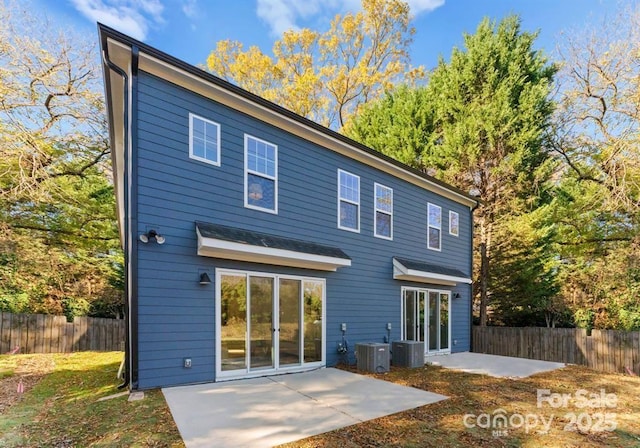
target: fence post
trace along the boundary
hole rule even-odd
[[[11,313],[0,312],[0,327],[1,325],[0,334],[0,353],[5,353],[13,349],[15,347],[11,347]]]

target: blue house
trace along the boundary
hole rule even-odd
[[[127,314],[126,379],[131,390],[295,372],[335,365],[353,354],[355,343],[412,340],[425,341],[425,356],[470,350],[472,214],[478,200],[463,192],[186,63],[99,24],[120,236],[125,253]]]

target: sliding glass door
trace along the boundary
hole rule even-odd
[[[450,292],[418,288],[403,288],[402,293],[402,340],[425,341],[425,354],[447,353],[450,349]]]
[[[217,299],[218,311],[217,372],[220,377],[234,377],[249,376],[283,370],[318,366],[323,362],[324,338],[324,307],[325,281],[318,279],[246,272],[221,270],[217,274]]]
[[[274,279],[269,277],[250,276],[249,281],[248,310],[249,320],[248,330],[249,334],[249,368],[253,370],[274,368],[275,364],[273,335],[275,326],[274,319]]]
[[[219,354],[223,371],[238,370],[246,370],[247,366],[246,352],[248,347],[247,328],[247,293],[246,276],[240,275],[224,274],[218,282],[222,299],[219,313],[220,347]]]
[[[301,360],[301,323],[300,307],[301,281],[294,279],[279,279],[279,312],[280,316],[279,329],[279,353],[278,357],[280,366],[291,365],[299,365]]]

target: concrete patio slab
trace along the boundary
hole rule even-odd
[[[465,352],[446,355],[435,356],[427,358],[427,363],[453,369],[460,370],[471,373],[485,374],[496,377],[503,377],[522,378],[527,377],[533,374],[557,369],[567,366],[563,363],[543,361],[479,353]]]
[[[436,402],[448,398],[441,395],[331,368],[311,372],[207,384],[164,388],[163,393],[187,448],[210,447],[268,447],[297,440],[371,419]]]

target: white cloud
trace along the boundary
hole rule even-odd
[[[160,0],[71,0],[76,9],[82,14],[90,20],[100,22],[114,28],[139,40],[144,40],[151,25],[163,23],[164,21],[162,15],[164,7]]]
[[[198,12],[199,12],[197,2],[197,0],[185,0],[182,4],[182,10],[185,16],[188,18],[193,20],[193,19],[197,18]]]
[[[330,13],[336,9],[340,2],[336,0],[257,0],[257,15],[268,24],[273,34],[278,36],[288,29],[298,29],[297,21],[300,19],[308,19],[321,13]]]
[[[327,15],[330,19],[337,13],[343,13],[349,11],[357,11],[361,9],[361,0],[257,0],[257,16],[266,22],[274,36],[279,36],[288,29],[299,29],[298,22],[322,15]],[[405,0],[409,5],[412,16],[415,17],[424,12],[429,12],[443,5],[446,0]]]
[[[428,12],[432,11],[441,6],[445,4],[445,0],[405,0],[409,5],[411,13],[414,17],[418,15],[423,12]]]

